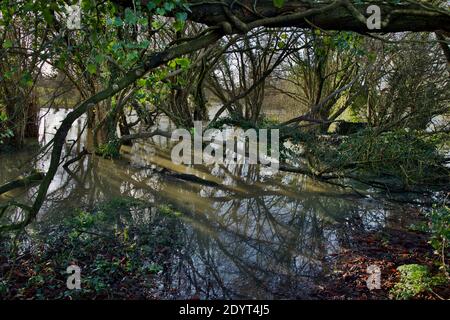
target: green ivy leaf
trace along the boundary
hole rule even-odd
[[[130,62],[133,62],[138,59],[139,55],[138,57],[138,52],[134,51],[127,53],[126,59]]]
[[[10,80],[13,74],[11,71],[7,71],[4,75],[4,78],[9,80],[9,78]]]
[[[20,84],[24,86],[30,87],[32,85],[33,81],[31,74],[29,72],[25,72],[22,76],[20,80]]]
[[[164,16],[166,14],[166,10],[163,8],[157,8],[156,12],[159,16],[160,15]]]
[[[176,20],[174,24],[173,25],[176,31],[181,31],[183,28],[185,24],[185,22],[183,21]]]
[[[187,20],[187,13],[185,12],[177,12],[176,15],[175,14],[177,20],[179,21],[183,21],[183,22]]]
[[[176,58],[175,60],[176,64],[180,66],[183,69],[185,69],[189,67],[190,65],[190,59],[186,58]]]
[[[87,67],[87,71],[91,74],[95,74],[97,71],[97,66],[94,64],[88,64]]]
[[[100,54],[99,54],[95,56],[95,60],[97,64],[101,64],[104,60],[105,59],[104,55]]]
[[[52,24],[53,22],[53,16],[50,11],[49,8],[45,8],[42,12],[44,19],[48,24]]]
[[[175,4],[171,2],[165,2],[164,5],[164,9],[168,12],[172,11],[175,7]]]
[[[3,48],[7,49],[12,47],[13,45],[12,41],[7,39],[8,40],[5,40],[3,44]]]
[[[147,8],[151,11],[155,9],[156,8],[156,4],[153,2],[148,2],[147,4]]]
[[[273,0],[273,2],[274,6],[278,8],[282,8],[284,6],[284,2],[286,1],[283,0]]]
[[[172,60],[168,62],[168,66],[172,69],[175,69],[177,64],[175,60]]]
[[[120,17],[116,17],[113,22],[114,26],[119,27],[123,26],[123,22],[121,18]]]
[[[131,9],[127,8],[125,11],[125,22],[130,25],[135,25],[137,23],[138,19],[135,14]]]

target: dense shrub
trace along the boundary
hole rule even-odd
[[[317,151],[319,158],[333,168],[350,169],[359,169],[378,177],[393,177],[401,180],[406,185],[445,182],[448,178],[450,171],[442,165],[444,159],[438,148],[440,141],[432,138],[428,138],[415,132],[404,130],[399,130],[377,134],[374,129],[367,129],[351,135],[346,138],[336,148],[328,148],[328,150]]]

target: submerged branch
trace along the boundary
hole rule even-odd
[[[67,170],[68,168],[71,164],[76,162],[80,160],[85,156],[91,154],[87,149],[83,147],[83,150],[75,157],[67,161],[63,166],[63,168]]]
[[[43,180],[45,176],[45,174],[41,172],[36,172],[26,177],[20,178],[9,182],[1,186],[0,187],[0,195],[15,189],[30,186],[34,184]]]
[[[169,139],[171,139],[172,132],[164,131],[157,129],[155,130],[151,132],[142,132],[134,134],[126,135],[122,136],[118,141],[122,144],[133,140],[142,139],[148,139],[157,135],[165,137]]]

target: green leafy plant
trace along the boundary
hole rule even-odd
[[[182,213],[174,209],[173,209],[171,205],[160,205],[158,208],[159,213],[169,216],[178,217],[182,216]]]
[[[14,134],[11,129],[6,128],[6,124],[5,124],[8,119],[8,118],[5,112],[0,111],[0,145],[3,144],[4,144],[5,139],[13,138]]]
[[[145,273],[145,271],[154,274],[156,274],[162,271],[163,271],[163,267],[160,265],[155,263],[151,263],[151,264],[147,266],[142,268]]]
[[[1,296],[5,295],[8,291],[8,287],[5,282],[6,281],[0,281],[0,296]]]
[[[447,260],[449,256],[450,240],[450,208],[445,204],[441,206],[434,205],[431,211],[425,213],[427,221],[423,223],[417,224],[411,226],[412,230],[424,232],[430,234],[429,244],[433,247],[435,254],[438,258],[437,262],[441,271],[448,277],[448,271]]]
[[[283,0],[273,0],[273,2],[274,6],[278,8],[282,8],[284,6],[284,2],[286,1]]]
[[[447,276],[448,274],[446,260],[449,256],[450,240],[450,208],[445,205],[438,207],[434,207],[428,215],[430,220],[429,227],[430,233],[431,231],[430,243],[435,250],[435,254],[437,254],[440,258],[440,268]]]
[[[221,129],[227,125],[242,128],[243,130],[254,129],[268,129],[276,127],[280,123],[276,120],[270,119],[266,117],[261,117],[256,124],[255,124],[249,120],[243,119],[238,113],[234,113],[229,116],[220,118],[213,122],[209,124],[208,128]]]
[[[427,267],[423,265],[415,264],[409,264],[400,266],[396,269],[400,272],[400,281],[391,289],[391,293],[395,299],[407,300],[413,298],[419,294],[428,291],[432,290],[432,287],[438,285],[445,283],[446,279],[439,275],[432,277]]]
[[[120,157],[120,143],[118,139],[113,139],[106,143],[101,145],[97,148],[97,153],[103,157],[107,159],[115,159]]]
[[[404,186],[424,184],[428,182],[447,181],[449,170],[442,165],[443,157],[439,152],[437,143],[415,132],[404,130],[386,132],[379,134],[373,129],[367,129],[348,136],[335,148],[330,148],[328,144],[321,146],[316,144],[311,147],[312,153],[323,163],[336,170],[357,169],[378,177],[394,178],[402,182]]]

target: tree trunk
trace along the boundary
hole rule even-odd
[[[186,2],[191,4],[188,16],[189,20],[205,24],[209,26],[217,26],[231,21],[232,33],[243,33],[243,28],[247,30],[258,27],[290,27],[309,28],[318,27],[325,30],[335,30],[378,33],[412,31],[416,32],[441,30],[450,31],[450,16],[445,8],[427,7],[422,3],[415,3],[403,0],[398,1],[375,1],[371,3],[358,2],[353,0],[340,0],[324,2],[319,2],[307,0],[285,0],[280,9],[276,7],[273,0],[245,1],[241,4],[233,0],[210,1],[198,0],[191,0]],[[366,12],[369,5],[379,5],[381,12],[382,27],[378,29],[368,30],[365,20],[368,16]],[[115,3],[132,8],[134,3],[132,0],[113,0]],[[223,7],[231,8],[227,14]],[[228,18],[231,10],[234,19]],[[142,4],[146,4],[149,0],[144,0]]]

